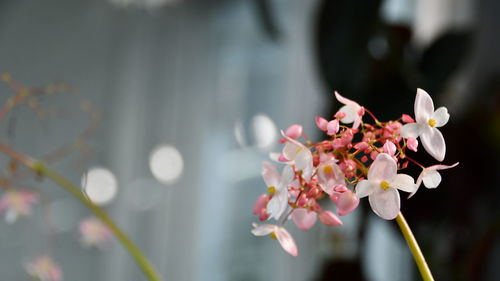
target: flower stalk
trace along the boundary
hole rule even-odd
[[[406,241],[416,263],[422,277],[424,281],[435,281],[417,242],[409,226],[406,221],[401,212],[400,211],[397,217],[396,216],[396,221]]]
[[[0,151],[12,158],[14,160],[28,167],[38,174],[46,177],[65,189],[93,212],[95,216],[99,218],[114,234],[118,240],[129,253],[146,276],[151,281],[161,281],[161,279],[150,263],[134,243],[130,239],[116,224],[103,209],[91,201],[73,184],[57,172],[47,167],[43,162],[37,161],[12,149],[11,147],[0,142]]]

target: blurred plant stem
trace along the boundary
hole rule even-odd
[[[66,179],[60,174],[49,168],[43,163],[27,156],[0,142],[0,151],[9,156],[11,159],[24,165],[31,169],[38,174],[48,178],[65,189],[92,211],[103,223],[105,223],[118,239],[119,241],[125,248],[150,281],[162,281],[150,263],[132,241],[128,237],[115,223],[103,209],[88,199],[76,186]]]
[[[409,226],[403,216],[401,211],[396,218],[397,223],[400,228],[403,235],[407,243],[416,263],[422,277],[424,281],[435,281],[430,270],[421,251],[417,242]]]

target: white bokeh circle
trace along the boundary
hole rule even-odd
[[[87,171],[87,173],[82,176],[81,184],[82,190],[87,197],[94,203],[99,205],[103,205],[109,203],[116,195],[118,188],[116,177],[114,175],[111,171],[105,168],[101,167],[93,167]]]

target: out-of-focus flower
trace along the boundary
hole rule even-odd
[[[0,199],[0,212],[5,212],[5,219],[7,223],[14,223],[19,216],[27,216],[31,215],[32,211],[32,205],[37,202],[38,198],[37,194],[32,191],[24,189],[9,189],[4,193]]]
[[[91,246],[100,247],[107,242],[113,237],[113,234],[109,228],[103,223],[98,219],[94,217],[90,217],[80,222],[79,226],[79,230],[81,237],[82,243],[86,246]]]
[[[400,133],[402,137],[407,138],[411,137],[416,138],[420,136],[423,145],[426,151],[438,161],[443,161],[446,153],[446,145],[442,134],[437,128],[444,126],[448,121],[450,116],[446,107],[441,107],[434,111],[434,105],[432,99],[428,93],[421,89],[417,89],[417,91],[414,108],[416,120],[416,123],[412,123],[406,124],[401,128]]]
[[[59,266],[48,256],[42,256],[31,261],[26,264],[25,268],[29,275],[35,279],[41,281],[63,281],[63,275],[61,270]]]
[[[253,222],[253,228],[251,232],[256,236],[263,236],[270,235],[271,237],[276,239],[284,250],[293,256],[297,256],[298,252],[296,244],[293,238],[286,229],[280,226],[272,224],[263,224],[259,225]]]
[[[369,196],[369,202],[374,212],[379,216],[387,220],[391,220],[395,218],[399,212],[400,208],[400,198],[397,189],[412,193],[418,188],[413,179],[409,176],[404,174],[397,174],[397,165],[390,155],[384,153],[380,153],[370,167],[368,173],[368,179],[360,181],[356,187],[356,195],[360,198],[367,196]]]

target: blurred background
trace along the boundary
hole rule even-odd
[[[497,204],[500,193],[500,72],[499,1],[490,0],[387,0],[381,1],[337,0],[1,0],[0,5],[0,71],[26,87],[42,87],[53,82],[68,86],[39,99],[48,111],[41,115],[25,106],[14,109],[0,123],[1,140],[34,157],[41,157],[75,138],[88,127],[88,116],[100,116],[78,149],[51,164],[75,183],[91,185],[90,171],[108,175],[115,188],[94,194],[150,259],[165,280],[420,280],[419,274],[395,223],[381,220],[372,213],[365,199],[357,211],[343,218],[345,226],[329,228],[319,224],[307,232],[288,227],[298,243],[299,258],[289,257],[274,240],[255,237],[250,233],[251,223],[258,220],[251,213],[254,201],[266,189],[260,175],[261,161],[268,159],[268,153],[280,150],[279,129],[301,123],[311,140],[321,137],[313,122],[316,115],[331,116],[339,107],[333,96],[334,89],[370,109],[382,120],[397,119],[402,112],[412,114],[416,87],[428,90],[437,106],[446,105],[452,117],[442,131],[448,144],[445,164],[460,162],[458,167],[442,172],[443,181],[437,190],[422,190],[410,200],[403,200],[402,209],[421,246],[436,280],[499,280],[496,268],[500,261],[500,210]],[[91,213],[61,189],[45,179],[33,179],[21,184],[40,191],[43,195],[32,216],[9,224],[0,221],[0,280],[29,280],[22,263],[47,252],[62,266],[66,280],[145,280],[141,272],[116,240],[102,250],[82,248],[78,240],[78,222]],[[0,86],[2,105],[15,93],[5,82]],[[414,154],[417,159],[430,165],[436,163],[425,153]],[[420,171],[412,169],[409,173],[416,177]],[[2,156],[3,163],[8,166],[8,158]]]

